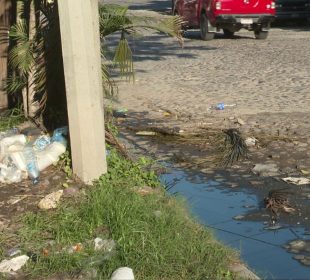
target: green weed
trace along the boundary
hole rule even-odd
[[[70,274],[93,269],[97,271],[96,279],[109,279],[113,271],[120,266],[128,266],[133,268],[136,279],[151,280],[178,280],[233,279],[232,275],[227,270],[227,264],[235,254],[215,241],[211,233],[190,218],[183,202],[167,196],[154,172],[147,171],[148,159],[142,158],[137,164],[124,160],[113,149],[109,154],[108,159],[109,169],[107,174],[101,177],[80,201],[69,202],[53,212],[30,213],[24,217],[24,226],[19,232],[24,248],[37,254],[39,259],[28,267],[28,271],[32,276],[53,274],[61,272]],[[106,259],[100,252],[94,252],[94,238],[99,237],[104,238],[112,238],[118,244],[116,254]],[[159,189],[157,193],[144,196],[139,195],[136,191],[137,187],[147,186]],[[84,247],[81,251],[69,254],[67,248],[78,243],[82,243]],[[44,248],[48,249],[48,255],[42,254]],[[53,245],[49,245],[50,240],[53,240]]]
[[[21,109],[15,108],[14,109],[3,112],[0,116],[0,131],[4,131],[8,129],[16,126],[22,123],[26,120],[23,113]]]

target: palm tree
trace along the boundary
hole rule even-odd
[[[53,75],[59,75],[59,70],[55,69],[55,64],[58,68],[62,62],[61,51],[61,46],[57,45],[60,41],[57,7],[57,1],[41,0],[18,0],[18,19],[16,24],[11,28],[10,35],[11,40],[14,45],[9,55],[9,62],[14,71],[8,79],[7,84],[7,90],[11,93],[21,92],[25,117],[39,122],[46,107],[49,80],[53,80]],[[103,5],[99,7],[100,20],[100,35],[102,42],[102,72],[104,91],[107,97],[114,94],[117,88],[109,74],[111,65],[118,66],[122,75],[133,75],[133,68],[132,53],[126,37],[138,34],[140,29],[151,29],[176,37],[182,45],[181,29],[182,21],[180,17],[166,17],[162,19],[158,19],[146,17],[138,17],[128,14],[128,8],[117,5]],[[112,63],[105,57],[105,41],[107,36],[116,32],[121,32],[119,43],[115,50],[114,58]]]

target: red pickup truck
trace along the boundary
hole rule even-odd
[[[234,34],[242,28],[253,31],[256,39],[266,39],[268,35],[268,31],[270,27],[270,23],[274,20],[275,12],[275,4],[274,0],[172,0],[172,13],[182,16],[185,21],[185,28],[200,28],[201,32],[201,38],[204,40],[210,40],[214,38],[215,33],[221,29],[223,29],[224,35],[231,38]]]

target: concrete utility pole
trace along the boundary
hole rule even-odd
[[[74,173],[85,182],[88,183],[105,173],[107,169],[105,149],[105,138],[104,115],[102,83],[99,26],[98,0],[59,0],[58,4],[62,47],[67,98],[73,169]]]
[[[7,71],[8,67],[7,60],[8,56],[9,38],[8,34],[10,26],[12,22],[13,11],[12,10],[12,0],[0,0],[0,109],[6,109],[8,106],[8,97],[6,92],[3,88],[4,83],[7,78]]]

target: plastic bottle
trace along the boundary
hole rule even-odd
[[[60,127],[62,128],[55,129],[53,135],[51,139],[51,142],[57,142],[61,143],[65,146],[67,145],[67,141],[64,136],[68,134],[68,127]]]
[[[0,161],[2,161],[5,156],[10,152],[19,151],[17,150],[22,150],[27,140],[25,136],[26,135],[19,134],[14,135],[5,137],[0,140]]]
[[[34,150],[41,151],[45,149],[51,142],[51,140],[49,136],[47,135],[43,135],[39,137],[35,140],[33,147],[34,145]]]
[[[38,169],[42,171],[43,170],[49,166],[55,163],[59,160],[59,156],[63,154],[66,150],[66,148],[65,143],[56,141],[54,142],[53,142],[44,149],[44,150],[37,152],[37,165]]]
[[[26,168],[28,173],[29,178],[32,180],[33,184],[37,184],[39,181],[40,172],[38,168],[35,154],[32,147],[30,146],[26,146],[24,149],[23,153],[25,160],[26,164]]]
[[[0,168],[0,182],[3,183],[8,184],[21,182],[25,177],[23,171],[19,170],[16,166],[12,165],[7,166],[5,165],[1,165]]]
[[[223,110],[227,107],[233,107],[237,105],[235,104],[229,104],[219,103],[213,107],[217,110]]]
[[[15,135],[19,133],[19,130],[16,128],[13,128],[9,129],[5,131],[1,131],[0,134],[0,140],[4,138],[9,137]]]

